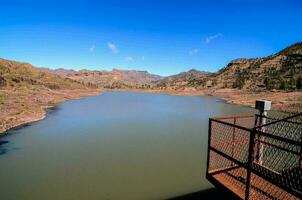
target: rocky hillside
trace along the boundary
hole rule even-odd
[[[38,68],[36,68],[29,64],[1,59],[0,60],[0,133],[13,127],[32,121],[43,118],[45,114],[45,108],[54,104],[68,99],[77,98],[81,96],[96,94],[98,93],[94,86],[89,86],[75,80],[71,80]]]
[[[81,70],[79,71],[61,69],[53,70],[48,70],[49,72],[85,85],[92,87],[94,86],[103,88],[116,89],[124,88],[149,89],[172,90],[200,90],[210,88],[214,89],[229,88],[242,89],[252,91],[283,90],[298,90],[302,88],[302,43],[297,43],[273,55],[264,58],[238,59],[232,61],[225,67],[215,73],[204,72],[193,69],[189,71],[166,77],[163,77],[151,74],[146,71],[126,70],[98,71]]]
[[[0,59],[0,89],[36,89],[40,88],[40,89],[44,88],[49,89],[83,89],[87,87],[80,82],[66,78],[60,76],[32,66],[31,64],[19,62],[12,61],[3,59]]]
[[[232,61],[225,67],[220,70],[216,73],[192,73],[188,72],[166,78],[166,82],[158,81],[154,87],[166,89],[184,89],[190,87],[198,89],[211,88],[233,88],[244,89],[252,91],[275,90],[298,90],[302,88],[302,43],[297,43],[273,55],[263,58],[241,59],[237,59]]]
[[[206,81],[211,75],[211,73],[202,71],[194,70],[196,69],[192,69],[186,72],[182,72],[178,74],[166,77],[157,81],[153,81],[153,88],[162,88],[177,89],[175,90],[180,89],[184,87],[201,87],[206,86],[203,84],[207,82]]]
[[[242,89],[255,90],[263,89],[270,90],[274,89],[281,90],[288,90],[301,89],[302,79],[302,43],[297,43],[283,50],[276,54],[264,58],[246,59],[238,59],[231,62],[224,68],[219,71],[213,80],[217,83],[212,85],[219,88],[224,87],[230,88],[230,87]]]
[[[302,43],[297,43],[273,55],[264,58],[238,59],[232,61],[225,67],[220,70],[216,73],[211,73],[194,70],[192,70],[167,77],[163,77],[151,74],[145,71],[127,70],[98,71],[80,70],[80,71],[60,69],[52,70],[45,68],[38,68],[34,67],[30,64],[0,59],[0,133],[13,127],[32,121],[43,118],[46,113],[44,108],[67,99],[79,98],[81,96],[98,94],[100,90],[96,88],[123,89],[140,89],[151,92],[163,92],[172,94],[193,95],[209,95],[222,96],[229,102],[248,105],[252,105],[256,98],[264,98],[272,100],[276,109],[296,112],[302,110]],[[287,91],[296,91],[290,93]]]
[[[146,71],[128,70],[122,70],[114,69],[111,71],[100,71],[94,70],[96,71],[84,70],[77,71],[71,70],[58,69],[50,71],[53,73],[73,80],[83,83],[87,85],[95,85],[98,87],[113,89],[120,88],[140,88],[148,85],[152,82],[157,81],[163,78],[160,76],[151,74]]]

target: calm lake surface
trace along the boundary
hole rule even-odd
[[[205,179],[208,121],[209,116],[240,114],[247,114],[254,111],[249,108],[227,104],[214,97],[196,97],[174,96],[159,94],[151,94],[120,92],[108,92],[99,96],[83,98],[79,100],[68,101],[59,105],[56,110],[49,113],[47,118],[43,120],[13,131],[8,135],[0,138],[0,199],[7,200],[38,200],[119,199],[163,199],[213,187]]]

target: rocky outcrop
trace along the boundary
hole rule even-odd
[[[81,82],[87,85],[91,85],[92,84],[98,87],[107,88],[126,88],[141,87],[154,81],[157,81],[163,78],[160,76],[151,74],[146,71],[128,70],[124,70],[114,69],[111,71],[101,71],[93,70],[95,71],[85,70],[74,71],[72,70],[65,70],[60,69],[56,70],[53,70],[53,73],[66,77],[73,80]]]
[[[12,128],[23,124],[41,119],[45,116],[45,108],[68,99],[76,98],[83,96],[96,94],[99,92],[93,87],[88,87],[84,84],[52,73],[44,69],[35,68],[31,64],[0,59],[0,133]]]
[[[263,58],[247,59],[241,59],[235,60],[229,63],[226,68],[219,71],[217,75],[213,78],[218,83],[213,87],[220,88],[233,88],[246,89],[255,91],[260,90],[271,90],[275,89],[282,90],[291,90],[302,89],[298,87],[298,83],[302,76],[302,43],[298,43],[291,46],[274,55]]]
[[[174,89],[183,90],[187,87],[193,87],[197,89],[204,89],[211,88],[215,89],[228,88],[234,88],[252,91],[285,90],[300,90],[301,88],[300,84],[302,77],[302,43],[297,43],[273,55],[267,57],[246,59],[244,58],[232,60],[228,65],[220,70],[216,73],[206,73],[195,71],[184,72],[173,76],[168,77],[156,82],[154,86],[155,88],[164,89]]]

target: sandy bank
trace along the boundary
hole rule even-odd
[[[33,91],[13,90],[15,91],[1,90],[0,93],[4,101],[0,103],[0,135],[7,133],[7,130],[21,126],[28,123],[40,120],[46,118],[47,110],[57,104],[67,100],[80,98],[84,96],[94,96],[106,91],[122,91],[131,92],[154,93],[188,96],[216,96],[222,98],[228,103],[250,106],[254,106],[255,100],[262,99],[271,100],[273,103],[272,108],[276,110],[291,112],[302,112],[302,92],[252,92],[233,89],[213,89],[197,90],[193,89],[179,90],[155,90],[147,89],[149,90],[135,89],[120,89],[108,90],[79,89],[75,90],[61,90]]]
[[[84,89],[75,89],[73,90],[41,90],[37,91],[33,90],[1,90],[0,92],[2,100],[0,104],[0,135],[6,134],[8,130],[22,126],[29,123],[44,119],[46,116],[48,110],[53,107],[59,103],[72,99],[77,99],[86,96],[94,96],[100,94],[102,90]]]
[[[215,96],[224,99],[227,103],[231,103],[241,105],[249,106],[254,107],[255,101],[259,99],[263,99],[272,101],[272,109],[275,110],[289,112],[302,112],[302,91],[288,92],[281,91],[277,91],[271,92],[273,91],[254,92],[235,89],[209,89],[197,90],[193,88],[188,88],[184,90],[153,90],[149,89],[145,90],[139,89],[127,89],[109,90],[112,91],[130,91],[148,93],[157,93],[174,95],[189,96]]]

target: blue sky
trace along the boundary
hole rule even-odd
[[[244,57],[260,57],[274,53],[289,45],[302,40],[302,1],[297,0],[251,1],[227,0],[195,1],[190,0],[180,1],[157,1],[119,1],[115,0],[105,1],[29,1],[0,0],[0,57],[13,60],[29,62],[36,66],[55,68],[64,67],[78,70],[84,68],[102,70],[111,70],[112,68],[144,70],[161,75],[170,75],[193,68],[208,71],[215,71],[224,66],[232,59]]]

